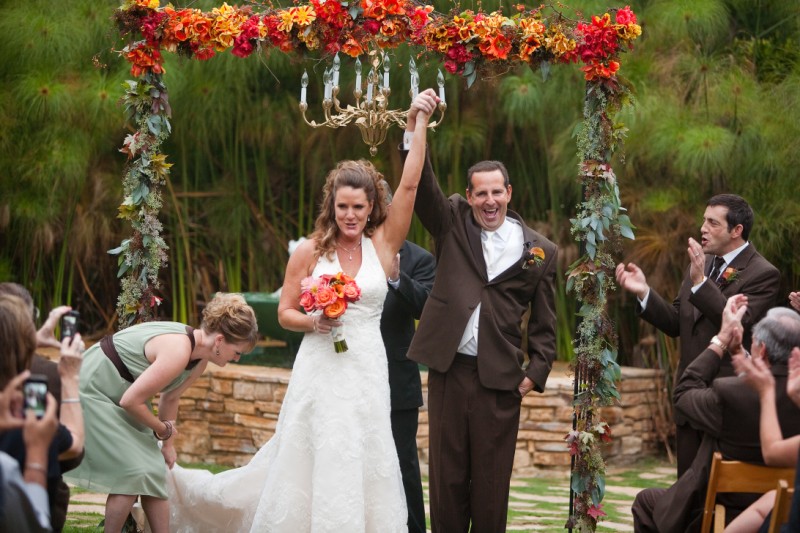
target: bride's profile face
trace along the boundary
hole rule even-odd
[[[335,195],[334,202],[335,220],[341,237],[348,241],[352,241],[359,240],[366,225],[368,217],[372,210],[373,205],[368,199],[366,192],[363,189],[346,186],[338,189]]]

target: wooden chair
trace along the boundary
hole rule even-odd
[[[778,482],[774,507],[773,507],[769,529],[769,533],[778,533],[782,525],[788,521],[790,512],[791,504],[794,493],[794,487],[790,487],[787,481],[781,479]]]
[[[779,480],[783,480],[790,484],[795,477],[795,468],[777,468],[757,465],[736,461],[723,460],[721,453],[715,452],[713,456],[701,528],[701,533],[710,533],[712,520],[715,526],[714,533],[722,533],[725,527],[725,510],[724,506],[716,504],[716,497],[718,493],[764,493],[775,488]]]

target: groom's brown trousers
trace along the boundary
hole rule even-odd
[[[506,530],[509,489],[519,422],[521,398],[518,391],[501,391],[484,388],[479,381],[476,357],[458,354],[446,374],[429,370],[428,397],[430,444],[430,458],[429,465],[432,532],[437,533],[468,533],[471,520],[473,533],[498,533]]]

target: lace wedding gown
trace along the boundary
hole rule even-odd
[[[385,275],[370,239],[362,238],[363,260],[355,281],[363,291],[360,300],[350,305],[343,317],[348,351],[337,355],[330,335],[306,333],[297,355],[274,435],[245,466],[215,475],[206,471],[183,469],[176,465],[168,477],[171,512],[171,530],[183,532],[329,532],[342,533],[407,531],[407,514],[401,476],[391,431],[387,360],[379,327],[381,313],[387,289]],[[333,262],[321,257],[313,272],[313,276],[341,271],[335,255]]]

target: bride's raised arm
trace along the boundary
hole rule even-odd
[[[381,252],[381,260],[385,268],[391,264],[391,260],[402,245],[407,235],[413,213],[415,198],[426,154],[426,139],[428,122],[436,107],[439,100],[433,89],[426,89],[414,99],[408,113],[408,124],[414,126],[414,134],[410,149],[403,168],[402,177],[395,193],[385,221],[382,225],[382,241],[386,245],[385,256]],[[389,263],[384,262],[389,258]]]

